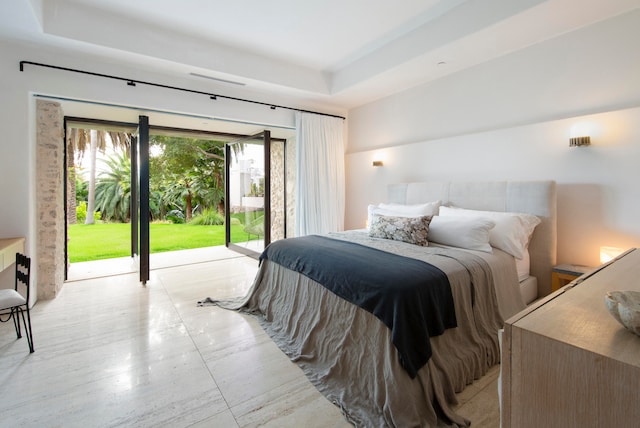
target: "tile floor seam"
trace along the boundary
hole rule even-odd
[[[231,412],[237,425],[238,423],[235,415],[231,410],[230,406],[227,400],[217,382],[213,373],[212,372],[203,355],[200,348],[196,342],[188,325],[185,321],[182,315],[176,306],[176,304],[161,277],[159,275],[157,279],[158,280],[177,314],[189,337],[189,338],[197,352],[201,361],[209,374],[213,384],[220,393],[220,395],[225,404],[227,411]],[[215,264],[219,261],[233,259],[237,257],[230,257],[228,258],[206,262]]]

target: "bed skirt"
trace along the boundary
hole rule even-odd
[[[442,336],[432,338],[433,356],[412,380],[401,364],[388,328],[370,313],[338,297],[310,279],[266,260],[260,270],[254,285],[254,292],[241,310],[259,315],[263,327],[285,354],[301,368],[309,379],[325,397],[340,408],[347,419],[356,426],[369,427],[424,427],[443,426],[466,427],[470,422],[453,411],[457,401],[455,394],[483,375],[493,366],[499,363],[499,347],[496,332],[501,322],[496,310],[495,330],[478,333],[468,324],[474,324],[473,307],[470,294],[464,292],[454,293],[454,299],[470,310],[456,308],[463,327],[446,331]],[[279,287],[273,284],[290,284],[286,287]]]

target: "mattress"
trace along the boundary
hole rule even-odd
[[[522,296],[523,301],[527,305],[531,303],[537,298],[538,292],[537,282],[537,278],[533,277],[534,276],[530,276],[525,279],[519,282],[520,292]]]

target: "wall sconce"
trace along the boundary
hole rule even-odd
[[[590,136],[582,136],[580,137],[571,137],[570,140],[570,147],[586,146],[590,145]]]
[[[381,160],[374,160],[373,162],[373,166],[375,167],[379,167],[383,166],[383,161]]]
[[[603,246],[601,247],[600,248],[600,260],[601,264],[607,263],[608,262],[612,260],[621,254],[624,250],[620,248],[616,247]]]

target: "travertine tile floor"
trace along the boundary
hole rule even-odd
[[[324,398],[307,380],[299,368],[282,353],[262,330],[254,317],[212,307],[196,307],[196,301],[207,296],[229,296],[243,294],[250,285],[257,269],[256,260],[217,248],[214,261],[154,270],[146,287],[139,285],[136,273],[67,282],[56,300],[38,302],[31,311],[36,352],[30,356],[25,338],[16,340],[12,324],[0,324],[0,426],[43,427],[111,427],[115,426],[164,427],[243,427],[256,426],[289,427],[349,427],[338,409]],[[497,379],[498,371],[495,367],[490,373],[460,394],[460,412],[471,419],[473,427],[498,427]]]

